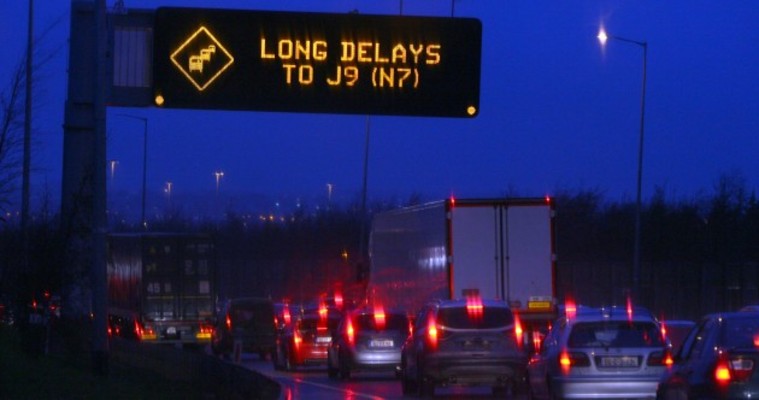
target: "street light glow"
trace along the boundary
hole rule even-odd
[[[604,46],[608,40],[608,36],[603,27],[601,27],[597,36],[598,39],[601,45]]]

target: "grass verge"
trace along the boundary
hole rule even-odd
[[[13,327],[0,326],[0,400],[67,399],[203,399],[198,383],[171,380],[152,371],[127,366],[113,361],[109,362],[109,374],[105,377],[96,376],[92,373],[93,367],[91,354],[87,351],[74,354],[31,355],[23,351],[21,339],[18,330]]]

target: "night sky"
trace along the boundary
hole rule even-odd
[[[475,118],[415,117],[141,108],[108,108],[108,160],[118,160],[109,191],[139,192],[142,178],[143,122],[119,114],[148,118],[148,192],[159,194],[169,180],[177,196],[216,191],[215,171],[224,171],[219,190],[225,193],[257,193],[273,197],[327,197],[330,183],[334,202],[355,200],[362,187],[365,134],[370,131],[368,196],[373,197],[423,195],[427,200],[447,197],[542,196],[563,190],[596,189],[612,200],[629,200],[635,197],[641,96],[643,50],[638,45],[611,40],[603,48],[595,37],[602,24],[609,34],[648,43],[643,182],[643,197],[647,200],[658,186],[671,198],[680,199],[711,192],[721,174],[742,176],[751,191],[759,184],[759,15],[759,1],[630,0],[626,1],[459,0],[453,3],[454,16],[480,19],[483,27],[479,115]],[[35,98],[32,194],[36,200],[46,188],[56,197],[60,192],[70,1],[35,1],[35,31],[39,34],[56,21],[60,21],[40,44],[41,51],[56,55],[38,73]],[[375,14],[399,14],[402,3],[404,15],[450,17],[451,1],[423,0],[388,1],[384,0],[170,1],[125,0],[127,8],[155,9],[160,6],[207,7],[235,9]],[[6,0],[0,8],[0,57],[0,87],[4,92],[14,66],[22,60],[26,44],[27,2]]]

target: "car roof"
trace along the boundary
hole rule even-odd
[[[719,312],[706,315],[705,318],[718,319],[759,319],[759,311],[735,311],[733,312]]]
[[[470,305],[473,300],[464,298],[459,298],[457,299],[443,299],[437,300],[432,303],[436,305],[440,308],[466,307],[469,303]],[[481,303],[485,307],[494,307],[509,308],[508,304],[505,301],[496,299],[477,299],[476,301]]]
[[[572,323],[580,322],[603,321],[652,321],[657,322],[656,318],[648,309],[641,307],[634,307],[629,309],[626,307],[619,307],[615,306],[607,307],[596,307],[578,306],[576,312],[572,316],[568,316],[563,312],[561,318],[565,318]]]

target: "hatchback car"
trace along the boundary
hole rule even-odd
[[[492,387],[494,394],[521,393],[525,390],[527,354],[521,346],[520,328],[511,310],[505,302],[498,300],[483,300],[473,296],[465,299],[436,301],[426,305],[417,315],[412,333],[402,347],[401,379],[403,394],[432,395],[436,386],[461,385],[486,385]]]
[[[264,298],[237,298],[226,301],[218,316],[211,336],[211,349],[215,355],[228,355],[233,352],[235,344],[240,343],[240,351],[258,353],[261,358],[265,358],[274,350],[275,342],[274,306],[271,300]]]
[[[381,307],[366,307],[352,311],[344,316],[338,328],[328,351],[328,374],[331,379],[339,376],[344,379],[349,378],[352,372],[362,370],[391,371],[398,374],[400,370],[401,354],[401,348],[410,331],[410,320],[404,312],[386,310]]]
[[[675,366],[661,379],[656,398],[681,400],[693,398],[729,399],[749,399],[759,397],[759,321],[759,312],[742,311],[729,313],[718,313],[705,316],[686,339],[675,359]]]
[[[340,313],[332,309],[323,309],[316,312],[307,312],[296,317],[293,321],[277,338],[276,350],[272,358],[274,368],[279,370],[283,369],[290,371],[300,366],[322,365],[326,364],[328,348],[341,317]]]
[[[528,377],[530,384],[530,393],[533,398],[559,399],[564,398],[602,398],[606,399],[621,398],[653,398],[660,378],[671,363],[672,359],[668,342],[658,322],[651,313],[644,309],[612,308],[581,308],[572,313],[568,313],[556,320],[537,353],[531,357],[528,367]]]

